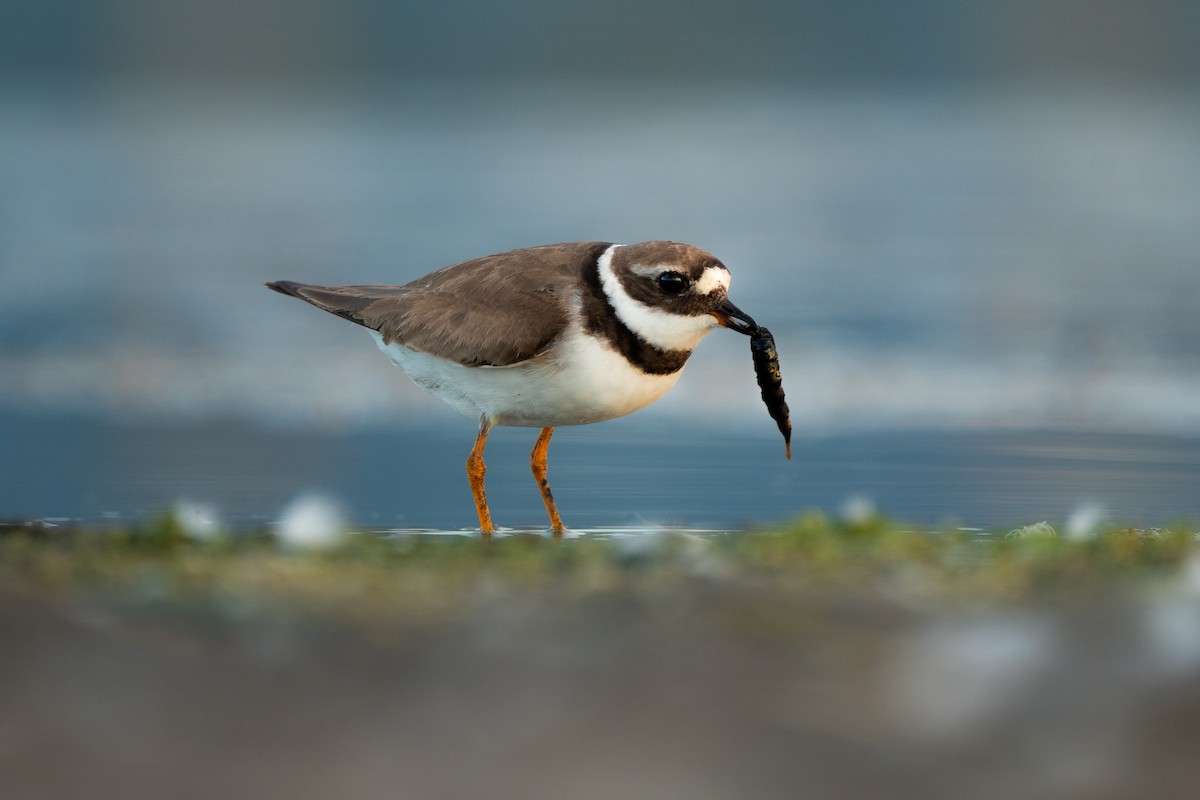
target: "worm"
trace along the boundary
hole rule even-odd
[[[790,461],[791,422],[782,383],[778,355],[774,339],[769,330],[759,325],[750,336],[750,345],[757,381],[763,401],[770,415],[775,421],[785,441],[786,455]]]

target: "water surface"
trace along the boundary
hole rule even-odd
[[[1081,505],[1101,505],[1114,520],[1144,526],[1200,516],[1200,437],[1063,431],[925,430],[798,433],[790,463],[765,411],[759,429],[653,424],[633,418],[557,431],[550,452],[550,478],[564,520],[574,529],[672,526],[724,530],[783,520],[811,508],[839,514],[848,502],[869,502],[882,512],[911,522],[995,527],[1047,520],[1058,526]],[[134,519],[162,512],[181,500],[211,506],[231,525],[253,525],[274,521],[297,495],[313,492],[337,501],[349,521],[363,528],[460,530],[476,524],[463,465],[475,433],[469,422],[322,432],[300,429],[272,429],[244,423],[136,424],[75,417],[41,417],[0,415],[0,439],[7,455],[0,462],[0,517]],[[534,431],[500,428],[493,432],[486,453],[489,500],[498,525],[538,529],[546,524],[539,494],[527,467]]]

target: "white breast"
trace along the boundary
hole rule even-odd
[[[649,375],[636,368],[601,339],[587,335],[576,325],[546,353],[511,367],[469,367],[413,350],[397,343],[386,344],[379,333],[371,331],[382,351],[419,385],[460,412],[474,418],[485,418],[500,426],[551,427],[591,423],[623,416],[653,403],[676,383],[681,371],[668,375]]]

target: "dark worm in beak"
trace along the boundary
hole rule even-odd
[[[791,423],[782,383],[779,361],[774,338],[768,329],[759,325],[750,317],[726,299],[711,313],[722,326],[749,336],[752,358],[761,395],[770,415],[775,421],[785,440],[786,456],[790,460]]]
[[[791,427],[789,412],[782,384],[778,355],[772,334],[764,327],[758,326],[751,335],[750,344],[755,371],[762,398],[770,415],[776,422],[779,429],[785,440],[786,455],[789,460],[791,455],[790,449]]]

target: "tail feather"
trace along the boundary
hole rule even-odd
[[[269,282],[265,284],[269,288],[282,294],[298,298],[328,312],[360,325],[367,325],[358,313],[376,299],[347,292],[345,287],[330,287],[306,284],[293,281],[282,280]]]
[[[279,293],[304,299],[298,290],[306,285],[297,282],[284,280],[282,281],[272,281],[264,284],[269,288]]]

